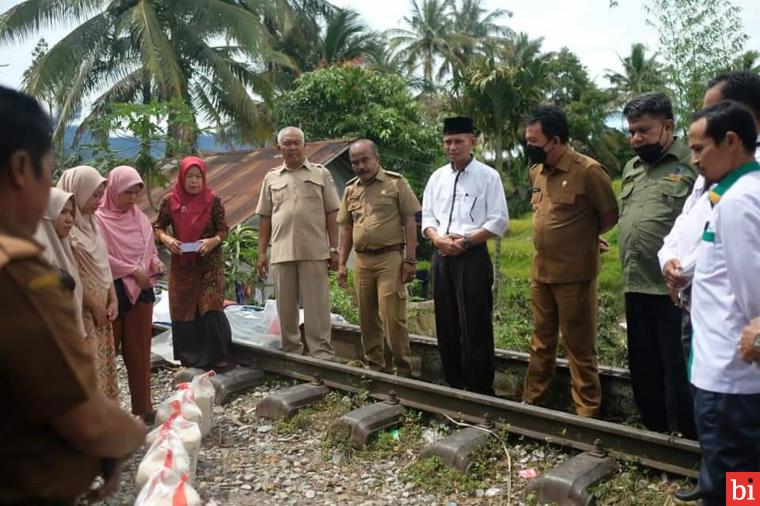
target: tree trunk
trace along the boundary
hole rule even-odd
[[[498,295],[501,282],[501,274],[500,269],[502,236],[496,236],[494,243],[494,255],[493,260],[494,282],[492,290],[494,303],[498,302]],[[498,129],[494,140],[495,160],[496,169],[500,176],[503,177],[503,147],[502,130]]]

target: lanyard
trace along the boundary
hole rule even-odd
[[[447,227],[446,231],[446,235],[450,234],[449,233],[451,223],[453,214],[453,210],[455,205],[456,195],[457,186],[459,178],[464,171],[465,170],[459,170],[456,176],[453,190],[451,207],[449,215]]]

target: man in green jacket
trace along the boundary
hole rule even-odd
[[[690,150],[675,134],[675,124],[670,99],[662,93],[645,93],[631,100],[622,111],[629,125],[630,141],[637,155],[624,166],[620,201],[619,244],[623,271],[629,364],[634,395],[644,425],[650,430],[679,433],[694,439],[695,433],[692,403],[680,341],[681,309],[672,303],[659,266],[657,254],[692,188],[697,174],[689,162]]]

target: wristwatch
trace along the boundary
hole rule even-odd
[[[472,246],[469,239],[469,234],[464,234],[463,239],[463,247],[465,250],[469,250]]]
[[[338,254],[338,248],[334,247],[330,247],[329,251],[330,251],[331,254]]]

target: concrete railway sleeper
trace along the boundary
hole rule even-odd
[[[694,477],[698,468],[699,448],[695,442],[609,422],[589,419],[545,408],[454,389],[428,381],[403,378],[352,366],[236,343],[234,352],[237,360],[245,366],[220,375],[216,380],[217,404],[224,404],[231,396],[263,381],[265,372],[306,382],[273,393],[262,400],[256,408],[257,416],[275,420],[293,417],[301,409],[312,406],[329,394],[332,389],[359,394],[378,401],[343,415],[332,423],[327,431],[329,437],[345,441],[355,448],[363,448],[379,433],[403,424],[406,408],[447,418],[453,423],[464,425],[464,429],[439,440],[421,452],[422,459],[434,457],[451,467],[467,473],[477,452],[493,442],[493,436],[506,433],[582,451],[573,457],[545,473],[532,484],[538,503],[589,504],[593,500],[589,487],[614,475],[617,467],[616,456],[648,467],[685,477]],[[342,356],[350,355],[344,348],[351,346],[353,333],[351,328],[342,330],[345,344],[336,346]],[[622,382],[627,381],[625,371],[614,370],[611,375]],[[425,338],[416,338],[419,346],[430,347]],[[194,372],[184,371],[185,380]]]
[[[512,467],[509,445],[522,441],[522,436],[583,451],[553,468],[546,470],[528,486],[536,503],[591,504],[594,500],[592,486],[616,475],[618,467],[616,456],[637,460],[647,466],[684,476],[694,476],[699,451],[694,443],[608,423],[596,421],[491,397],[468,393],[429,383],[397,377],[330,362],[270,350],[236,346],[236,354],[247,366],[220,374],[215,384],[218,404],[229,402],[231,392],[239,394],[265,380],[264,372],[305,382],[270,392],[256,404],[256,416],[263,419],[287,421],[294,418],[313,417],[321,410],[321,403],[333,390],[355,394],[357,408],[334,416],[324,433],[340,447],[347,445],[356,449],[372,448],[379,433],[386,437],[395,429],[403,431],[408,420],[421,416],[417,411],[427,413],[434,419],[448,419],[447,425],[462,425],[462,429],[451,433],[419,451],[417,458],[420,463],[434,457],[440,462],[466,473],[482,455],[482,451],[503,451],[507,468],[499,483],[507,491],[498,495],[507,502],[522,503],[519,498],[511,493],[513,479],[518,479]],[[175,379],[182,382],[200,371],[184,370]]]

